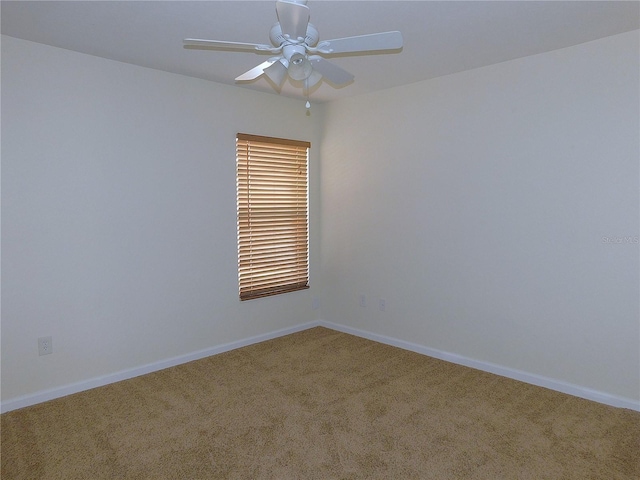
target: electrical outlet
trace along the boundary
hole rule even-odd
[[[320,298],[316,296],[314,296],[312,300],[312,309],[314,310],[318,310],[320,307]]]
[[[360,307],[366,307],[366,298],[364,294],[360,294],[359,299],[359,303]]]
[[[381,298],[379,300],[379,310],[383,312],[385,311],[386,307],[386,303],[385,299]]]
[[[45,355],[51,354],[52,352],[52,339],[51,335],[46,337],[42,337],[38,338],[38,348],[39,354],[40,356]]]

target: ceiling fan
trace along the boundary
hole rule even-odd
[[[315,26],[309,23],[310,11],[306,0],[276,0],[276,12],[278,21],[270,30],[269,37],[272,45],[186,38],[183,47],[191,49],[214,49],[248,51],[256,53],[270,53],[275,55],[266,61],[237,77],[236,82],[253,81],[264,74],[279,91],[288,76],[293,82],[301,82],[308,95],[308,91],[324,78],[335,87],[341,87],[353,81],[354,76],[340,67],[326,60],[323,56],[340,55],[357,55],[363,52],[378,52],[402,49],[403,39],[400,32],[394,31],[319,41],[319,34]]]

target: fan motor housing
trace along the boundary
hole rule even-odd
[[[298,43],[295,39],[288,39],[283,33],[280,24],[277,23],[272,26],[269,35],[270,40],[274,46],[279,47],[289,42]],[[306,36],[303,43],[310,47],[316,45],[319,39],[319,35],[317,30],[313,24],[308,23],[306,32]]]

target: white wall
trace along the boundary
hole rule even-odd
[[[330,104],[322,144],[322,277],[325,297],[332,301],[323,306],[323,319],[362,331],[526,373],[635,402],[640,399],[639,254],[639,54],[637,31],[581,45]],[[636,237],[629,243],[603,243],[603,237]],[[386,299],[386,312],[378,311],[378,297]],[[358,306],[360,293],[367,297],[366,307]]]
[[[133,66],[2,36],[2,401],[89,380],[308,322],[318,317],[312,306],[319,264],[318,166],[321,107],[307,117],[303,102]],[[238,301],[235,193],[235,133],[240,132],[311,140],[311,290],[245,302]],[[38,357],[37,337],[52,335],[54,354]]]
[[[19,406],[17,399],[75,384],[89,385],[91,380],[283,329],[295,328],[318,317],[311,307],[313,295],[322,298],[321,318],[346,327],[541,376],[637,402],[639,398],[639,245],[602,242],[602,238],[639,236],[638,31],[578,46],[314,108],[309,118],[300,102],[92,57],[2,36],[2,403]],[[234,138],[237,131],[311,140],[311,290],[242,303],[237,300],[236,264]],[[38,357],[36,338],[52,334],[55,354]],[[376,308],[380,295],[387,301],[385,313]],[[357,306],[360,292],[368,297],[366,307]]]

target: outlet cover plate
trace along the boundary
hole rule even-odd
[[[38,338],[38,348],[39,354],[40,356],[45,355],[51,354],[52,352],[52,339],[51,335],[46,337],[42,337]]]

